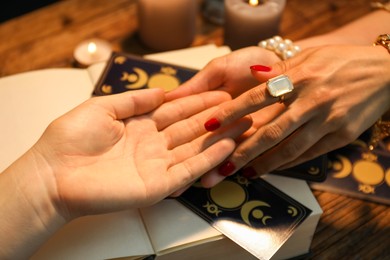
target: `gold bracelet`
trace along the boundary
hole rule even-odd
[[[285,60],[289,58],[291,58],[301,51],[301,48],[293,43],[291,40],[287,39],[283,39],[282,37],[278,36],[274,36],[274,37],[258,42],[258,46],[274,52],[277,56],[283,60]]]
[[[390,136],[390,121],[383,121],[381,118],[372,126],[371,131],[371,136],[368,144],[368,148],[371,152],[375,149],[379,142],[385,138]],[[379,35],[373,45],[376,46],[376,45],[380,45],[387,49],[390,54],[390,35],[388,34],[381,34],[383,35]]]
[[[375,8],[376,9],[380,9],[385,10],[389,12],[390,12],[390,1],[386,2],[388,3],[377,2],[373,2],[371,3],[371,7]]]
[[[383,35],[379,35],[373,45],[376,46],[376,45],[380,45],[387,49],[390,54],[390,34],[381,34]]]
[[[368,144],[368,148],[371,152],[372,151],[376,148],[380,141],[390,136],[390,121],[383,121],[380,119],[372,126],[371,131],[371,136]]]

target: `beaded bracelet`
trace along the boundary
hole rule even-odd
[[[282,37],[278,36],[274,36],[274,37],[258,42],[258,46],[274,52],[278,55],[278,57],[284,60],[288,59],[294,56],[301,51],[301,48],[293,43],[291,40],[287,39],[283,39]]]

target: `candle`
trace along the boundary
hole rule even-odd
[[[279,34],[279,27],[282,14],[285,4],[285,0],[264,0],[260,1],[256,0],[225,0],[225,12],[224,35],[225,44],[234,49],[255,45],[261,40],[263,40]]]
[[[112,49],[109,43],[103,40],[99,39],[90,39],[85,41],[84,41],[77,45],[74,51],[74,58],[78,65],[85,67],[93,64],[98,62],[107,61],[111,55]]]
[[[184,48],[190,46],[195,36],[196,25],[197,5],[198,2],[193,0],[165,0],[161,1],[155,0],[138,0],[138,12],[139,34],[141,41],[150,48],[159,51],[171,50]]]

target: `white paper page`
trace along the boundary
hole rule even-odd
[[[147,208],[140,209],[141,214],[153,246],[157,253],[177,247],[184,247],[222,238],[222,234],[193,212],[175,200],[165,200],[155,205]]]
[[[149,241],[148,235],[143,227],[142,221],[137,210],[129,210],[125,211],[101,215],[83,217],[75,220],[61,229],[33,256],[32,260],[49,260],[53,259],[60,260],[66,260],[70,259],[75,260],[91,260],[117,258],[131,256],[142,256],[154,254],[153,249]]]
[[[102,62],[91,65],[87,68],[88,74],[89,72],[90,78],[93,86],[94,88],[99,79],[101,75],[107,64],[107,62]]]
[[[93,88],[87,71],[82,69],[48,69],[43,70],[28,72],[6,77],[0,78],[0,120],[1,124],[0,145],[0,172],[19,157],[35,143],[41,135],[49,123],[53,120],[89,98]]]
[[[198,70],[202,68],[210,61],[214,58],[222,56],[227,54],[231,52],[230,48],[226,46],[217,47],[217,46],[213,44],[208,45],[200,46],[187,49],[176,50],[172,51],[162,52],[154,54],[145,55],[144,57],[151,60],[168,63],[179,66],[182,66]]]

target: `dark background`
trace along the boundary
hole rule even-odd
[[[59,1],[60,0],[12,0],[10,1],[1,1],[0,6],[0,23],[19,16],[25,14],[34,10]]]

